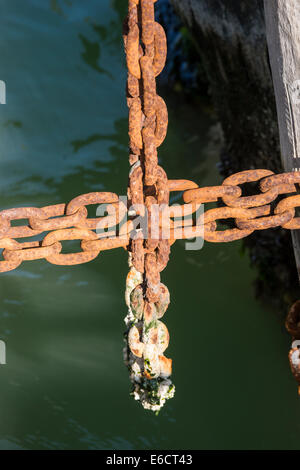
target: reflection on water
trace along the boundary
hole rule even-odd
[[[208,244],[200,252],[185,252],[183,242],[177,242],[163,280],[170,289],[172,302],[165,320],[171,335],[169,354],[174,360],[174,380],[177,386],[176,396],[157,418],[136,405],[129,396],[128,374],[122,362],[124,302],[124,287],[127,270],[127,255],[122,249],[101,253],[97,259],[86,265],[67,267],[50,265],[44,260],[24,263],[15,271],[1,275],[0,318],[0,338],[7,344],[7,366],[0,366],[0,448],[77,449],[276,448],[299,448],[299,405],[286,357],[290,341],[283,328],[282,318],[262,308],[253,298],[251,284],[254,274],[249,268],[247,256],[241,257],[239,242],[227,246]],[[106,190],[125,195],[129,165],[127,161],[127,112],[124,94],[126,74],[121,39],[122,21],[126,1],[34,0],[23,2],[12,0],[5,3],[1,17],[1,78],[7,82],[7,105],[1,107],[0,128],[1,208],[29,205],[37,206],[68,201],[78,194],[96,190]],[[204,184],[213,184],[219,181],[215,166],[219,144],[218,129],[207,111],[193,107],[172,96],[166,96],[170,114],[170,127],[167,139],[160,149],[160,159],[171,178],[191,178]]]
[[[125,139],[126,133],[124,134],[128,127],[128,118],[122,118],[115,121],[114,126],[115,124],[115,132],[112,134],[104,135],[98,134],[94,134],[89,136],[84,139],[74,140],[71,144],[73,148],[74,153],[78,152],[82,148],[95,142],[100,141],[113,141],[115,145],[116,143],[120,145],[124,149],[127,145],[127,140]]]
[[[107,74],[110,78],[113,78],[111,74],[106,70],[100,66],[98,65],[100,58],[100,45],[96,42],[92,42],[90,41],[81,34],[79,34],[79,37],[81,41],[84,48],[84,52],[81,55],[82,59],[90,66],[95,70],[101,73]]]

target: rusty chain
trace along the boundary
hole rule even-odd
[[[129,317],[126,317],[128,346],[126,361],[129,368],[135,396],[147,409],[158,410],[163,403],[159,391],[166,389],[170,399],[170,390],[175,391],[170,381],[166,379],[172,374],[172,361],[163,354],[169,343],[169,335],[167,327],[159,320],[164,314],[169,304],[169,291],[161,282],[160,273],[168,263],[170,251],[170,243],[168,239],[152,236],[151,225],[155,219],[153,208],[157,205],[169,206],[169,190],[167,176],[163,168],[158,165],[157,149],[165,139],[168,123],[168,116],[166,104],[156,91],[156,78],[164,68],[167,54],[167,43],[164,29],[155,21],[154,8],[155,0],[129,0],[128,16],[124,24],[124,43],[128,69],[127,92],[127,102],[129,109],[129,144],[131,169],[129,176],[128,195],[129,203],[134,211],[140,215],[146,209],[149,236],[144,240],[138,231],[131,239],[129,248],[131,269],[129,275],[136,280],[131,291],[127,283]],[[153,395],[149,398],[150,388],[153,393],[152,379],[157,380],[156,402]]]
[[[16,268],[25,260],[35,260],[44,258],[52,264],[65,265],[71,265],[84,263],[96,258],[101,251],[120,246],[126,247],[128,243],[128,235],[125,234],[121,237],[106,237],[110,233],[97,234],[96,229],[108,229],[115,225],[116,221],[120,222],[127,212],[127,208],[116,194],[107,192],[95,192],[82,195],[73,199],[67,204],[59,204],[40,208],[28,207],[4,210],[0,212],[0,246],[3,250],[3,256],[4,260],[0,262],[0,272],[10,271]],[[88,212],[86,206],[91,204],[106,204],[108,215],[113,209],[114,213],[113,219],[110,215],[105,217],[92,219],[87,217]],[[62,241],[80,239],[82,251],[77,253],[62,254]],[[27,225],[11,226],[13,220],[28,219]],[[43,235],[43,240],[26,241],[22,243],[16,239],[37,237]]]
[[[300,300],[296,301],[290,309],[287,317],[285,327],[292,337],[292,346],[289,353],[289,359],[291,371],[295,378],[298,383],[298,392],[300,396]]]
[[[133,263],[139,272],[143,272],[144,260],[151,251],[151,239],[147,239],[147,244],[144,248],[144,240],[132,240],[134,229],[134,217],[122,225],[122,220],[128,216],[128,207],[115,193],[105,192],[93,192],[76,197],[67,204],[58,204],[41,208],[25,207],[4,210],[0,212],[0,246],[3,250],[4,261],[0,261],[0,273],[14,269],[26,260],[47,259],[50,263],[71,265],[87,262],[95,258],[102,251],[120,247],[127,249],[132,253]],[[277,227],[288,229],[300,229],[300,218],[295,215],[296,208],[300,206],[300,194],[297,194],[297,188],[300,182],[300,172],[284,173],[277,175],[268,170],[247,170],[230,176],[219,186],[203,187],[199,188],[197,184],[188,180],[168,180],[166,193],[174,191],[182,192],[184,204],[172,214],[173,218],[187,212],[185,208],[192,204],[192,211],[196,211],[200,204],[223,201],[224,206],[207,210],[196,224],[182,230],[174,224],[170,216],[170,244],[179,239],[199,236],[200,228],[204,228],[204,240],[212,242],[228,242],[243,238],[258,230]],[[81,240],[82,252],[62,255],[61,240]],[[86,206],[105,204],[108,215],[89,219]],[[242,196],[241,184],[250,183],[255,181],[260,183],[260,193],[252,196]],[[235,219],[236,227],[224,230],[217,230],[217,220]],[[159,265],[161,270],[165,265],[168,251],[158,250],[155,256],[160,260]],[[13,226],[11,222],[22,219],[28,219],[27,225]],[[16,241],[37,236],[45,236],[41,241]],[[135,253],[136,241],[142,244],[141,252]],[[97,227],[110,230],[101,234],[96,232]],[[135,192],[136,180],[130,178]],[[150,191],[146,188],[146,198],[151,197]],[[294,194],[284,198],[284,194]],[[279,195],[282,199],[275,203]],[[117,234],[117,224],[121,225]],[[131,205],[134,196],[128,204]],[[272,209],[272,203],[277,204]],[[167,206],[171,210],[173,206]]]
[[[160,274],[168,263],[171,245],[178,239],[200,237],[209,242],[229,242],[243,238],[258,230],[279,227],[292,230],[300,228],[300,217],[296,217],[296,208],[300,206],[300,196],[297,192],[300,181],[300,173],[295,172],[276,175],[271,171],[262,169],[243,171],[227,177],[220,186],[200,187],[190,180],[168,180],[166,173],[158,163],[157,148],[164,142],[168,125],[168,114],[165,102],[156,92],[156,78],[164,67],[167,51],[166,37],[163,28],[154,20],[154,0],[128,0],[129,7],[123,34],[128,69],[127,90],[127,102],[129,110],[129,158],[130,166],[127,203],[120,199],[117,194],[108,192],[95,192],[81,195],[73,199],[67,204],[58,204],[41,208],[29,207],[1,210],[0,215],[0,247],[3,251],[0,272],[10,271],[20,266],[23,261],[42,259],[56,265],[74,265],[88,262],[96,258],[101,251],[122,247],[128,251],[130,271],[127,277],[125,298],[128,306],[125,359],[130,370],[134,397],[142,402],[145,408],[159,410],[165,400],[174,395],[174,387],[169,379],[172,369],[172,360],[163,355],[170,341],[168,330],[161,319],[168,307],[170,299],[167,287],[161,283]],[[289,357],[292,371],[300,386],[300,300],[291,309],[287,319],[286,326],[294,341]],[[195,213],[201,204],[216,203],[220,206],[208,210],[183,229],[181,221],[175,220],[182,215]],[[62,242],[66,240],[80,240],[81,252],[62,254]],[[107,215],[89,219],[87,205],[106,206]],[[243,197],[241,185],[249,183],[259,184],[258,194]],[[173,190],[182,193],[183,205],[174,207],[169,206],[169,195]],[[135,223],[137,217],[147,217],[148,232],[142,236]],[[232,218],[235,224],[234,228],[218,229],[216,222]],[[154,210],[155,205],[165,206],[164,215],[156,216]],[[26,225],[11,225],[15,221],[27,219]],[[168,238],[161,236],[166,226],[170,230]],[[152,230],[157,224],[157,236],[152,236]]]

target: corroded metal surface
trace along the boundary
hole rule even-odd
[[[289,353],[289,358],[290,366],[292,373],[299,385],[298,390],[300,396],[300,300],[297,300],[292,306],[289,311],[287,316],[285,325],[287,330],[292,337],[292,344],[291,349]]]
[[[119,247],[127,247],[129,243],[129,233],[123,230],[123,235],[117,236],[115,231],[103,231],[104,229],[115,228],[127,214],[127,206],[115,193],[96,192],[82,195],[72,200],[67,204],[58,204],[41,208],[28,207],[4,210],[0,212],[0,246],[3,250],[3,261],[0,261],[0,273],[15,269],[24,261],[35,260],[44,258],[50,263],[62,265],[74,265],[92,261],[101,251]],[[81,241],[82,252],[62,254],[62,240],[77,240]],[[90,204],[104,204],[107,215],[95,218],[88,218],[88,213],[86,207]],[[11,226],[13,220],[28,219],[27,225]],[[42,241],[32,241],[28,242],[22,239],[30,238],[37,235],[43,236]],[[22,240],[21,242],[14,239]]]
[[[286,321],[286,328],[287,330],[291,335],[294,339],[300,340],[300,300],[298,300],[298,301],[294,303],[292,307],[290,308]]]
[[[128,357],[127,364],[134,364],[135,368],[139,359],[139,374],[138,379],[134,373],[132,380],[136,393],[142,403],[140,381],[144,377],[144,385],[147,389],[145,379],[151,381],[155,379],[162,381],[172,374],[172,361],[163,354],[169,343],[169,334],[166,326],[159,320],[165,312],[169,303],[169,295],[167,289],[161,284],[160,273],[168,263],[170,251],[170,236],[166,238],[162,236],[163,228],[170,218],[157,211],[157,205],[168,207],[170,190],[166,174],[162,168],[158,166],[158,156],[157,149],[165,139],[168,123],[168,114],[165,102],[156,92],[156,78],[164,67],[167,51],[166,37],[163,29],[155,20],[153,0],[129,0],[128,18],[124,26],[124,42],[128,66],[127,99],[129,110],[129,161],[132,166],[129,176],[128,196],[136,214],[141,215],[147,212],[147,235],[146,240],[137,237],[129,244],[130,259],[136,271],[142,275],[143,282],[132,291],[128,305],[129,311],[133,316],[133,323],[127,331],[128,345]],[[146,400],[145,407],[152,407],[151,403]]]
[[[297,347],[290,349],[289,356],[289,360],[292,373],[298,383],[298,393],[300,396],[300,349]]]
[[[300,218],[296,214],[296,208],[300,206],[300,196],[296,193],[300,180],[299,172],[270,175],[269,170],[251,170],[232,175],[219,186],[199,188],[195,182],[187,180],[168,180],[164,171],[160,166],[156,166],[156,179],[153,185],[145,185],[143,170],[147,162],[142,158],[143,149],[139,150],[138,160],[133,165],[129,174],[128,205],[134,208],[134,216],[129,216],[127,204],[114,193],[103,192],[89,193],[76,197],[67,204],[58,204],[39,208],[29,207],[6,209],[0,212],[0,249],[3,248],[3,261],[0,261],[0,273],[17,268],[24,261],[44,258],[51,262],[58,260],[60,264],[78,264],[92,260],[102,251],[122,247],[129,250],[132,256],[132,261],[138,271],[145,273],[145,254],[154,252],[155,263],[147,263],[150,278],[156,268],[160,273],[168,263],[170,247],[176,240],[202,236],[208,242],[227,242],[239,239],[249,235],[255,231],[279,226],[292,230],[300,228]],[[59,237],[63,230],[67,240],[80,239],[83,252],[68,256],[61,254],[61,245]],[[196,222],[186,221],[182,230],[183,218],[197,212],[202,203],[222,201],[227,205],[207,210]],[[256,181],[261,190],[258,195],[243,197],[240,184]],[[135,216],[145,216],[147,210],[148,222],[146,233],[136,233],[134,223]],[[92,204],[105,206],[105,216],[89,218],[86,206]],[[181,192],[184,204],[169,206],[169,194],[172,190]],[[233,219],[236,227],[224,230],[217,229],[217,220]],[[45,241],[26,242],[26,238],[42,235]],[[11,225],[14,220],[28,219],[26,224],[17,226]],[[160,206],[160,211],[156,214],[154,206]],[[279,194],[281,200],[276,204]],[[150,297],[154,297],[154,289]]]

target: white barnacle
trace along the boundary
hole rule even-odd
[[[292,353],[291,356],[291,360],[292,364],[296,367],[300,365],[300,351],[299,349],[295,349]]]

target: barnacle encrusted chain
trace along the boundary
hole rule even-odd
[[[158,205],[169,206],[169,194],[168,181],[165,171],[158,164],[157,149],[165,139],[168,121],[167,107],[164,101],[156,92],[156,79],[165,65],[167,50],[166,37],[163,29],[154,19],[154,0],[129,0],[128,16],[124,26],[124,42],[128,69],[127,92],[127,103],[129,108],[130,168],[128,191],[128,199],[134,215],[144,216],[147,208],[147,223],[150,235],[146,240],[138,230],[131,238],[129,261],[131,268],[127,278],[126,299],[129,311],[125,320],[127,327],[127,344],[125,350],[125,359],[130,371],[134,398],[141,401],[145,408],[158,411],[165,401],[174,394],[174,387],[169,379],[172,371],[172,361],[163,354],[169,343],[169,331],[160,319],[164,314],[170,302],[168,288],[160,282],[160,273],[168,263],[171,243],[159,233],[153,239],[151,225],[155,215],[152,209]]]

